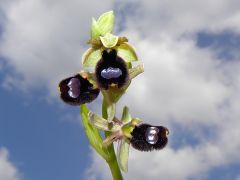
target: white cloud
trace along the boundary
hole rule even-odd
[[[127,28],[133,28],[139,31],[148,36],[152,36],[153,40],[158,36],[165,35],[169,35],[177,37],[180,35],[190,35],[187,33],[195,33],[199,31],[205,31],[220,32],[225,30],[229,30],[234,31],[240,33],[240,26],[238,20],[240,15],[239,10],[239,6],[240,4],[238,0],[231,0],[227,1],[223,0],[201,1],[181,0],[177,1],[165,0],[157,1],[159,0],[147,1],[136,1],[132,0],[136,5],[137,10],[132,9],[135,13],[132,17],[128,17]],[[126,4],[130,1],[124,1]]]
[[[239,129],[240,123],[238,119],[240,115],[238,110],[240,99],[239,93],[240,62],[236,61],[223,62],[217,59],[213,52],[206,50],[198,49],[192,41],[188,40],[181,42],[173,41],[168,39],[158,43],[152,43],[151,41],[132,38],[136,44],[136,48],[145,64],[145,73],[135,79],[122,100],[119,108],[126,104],[129,106],[133,116],[138,116],[148,123],[167,126],[170,130],[170,143],[166,149],[158,152],[148,153],[139,152],[132,150],[130,154],[129,167],[129,171],[126,175],[126,179],[149,179],[153,180],[162,179],[185,179],[192,177],[199,179],[203,179],[202,175],[209,171],[215,167],[228,165],[240,161],[237,149],[240,149],[240,134]],[[106,175],[110,171],[101,169],[95,170],[95,173],[103,179],[112,179]],[[94,153],[92,171],[103,163]],[[186,138],[186,134],[195,138],[198,142],[194,142],[180,143]],[[183,127],[186,132],[183,136],[176,126]],[[181,144],[179,148],[173,148],[175,143]]]
[[[51,90],[52,94],[56,94],[56,87],[58,83],[63,77],[68,76],[77,72],[80,70],[80,62],[82,54],[86,48],[85,44],[89,37],[89,30],[92,16],[98,16],[103,12],[111,9],[111,2],[106,0],[99,2],[94,0],[82,1],[75,0],[67,1],[63,0],[59,1],[35,0],[24,0],[20,1],[12,1],[11,5],[5,6],[1,5],[5,15],[4,28],[0,50],[1,55],[7,58],[7,62],[17,74],[11,75],[16,80],[11,82],[10,86],[14,85],[19,88],[25,90],[31,88],[47,87]]]
[[[7,149],[3,148],[0,148],[0,179],[3,180],[20,180],[20,175],[17,169],[9,160],[9,155]]]

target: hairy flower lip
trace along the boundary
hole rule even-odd
[[[169,130],[165,127],[161,126],[154,126],[147,124],[142,124],[135,126],[135,127],[131,133],[132,137],[130,140],[131,145],[136,149],[142,151],[147,151],[158,150],[162,149],[167,145],[168,141],[167,135],[169,134]],[[157,139],[156,143],[152,144],[147,141],[146,138],[146,132],[149,127],[153,127],[158,129],[157,136],[158,139]]]
[[[92,101],[96,99],[100,91],[98,88],[93,88],[93,86],[88,80],[88,79],[83,77],[79,74],[77,74],[77,75],[66,78],[62,80],[59,84],[60,98],[66,103],[72,105],[79,105],[92,102]],[[78,80],[79,86],[79,95],[76,97],[72,97],[69,95],[73,92],[70,91],[73,90],[69,87],[69,83],[73,78]],[[72,84],[75,89],[77,88],[76,85]]]
[[[126,63],[123,59],[118,56],[117,55],[117,51],[114,49],[107,49],[102,52],[102,57],[98,62],[95,69],[95,73],[98,84],[100,88],[107,89],[113,84],[117,85],[119,89],[120,88],[123,87],[129,79],[129,74]],[[115,77],[107,79],[105,78],[101,75],[102,71],[108,69],[108,68],[112,68],[119,69],[120,72],[121,70],[121,75],[116,78]]]

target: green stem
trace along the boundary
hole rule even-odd
[[[117,160],[116,155],[115,153],[113,144],[109,146],[108,145],[107,149],[109,153],[110,157],[106,162],[108,163],[110,169],[112,174],[113,180],[123,180],[123,179]],[[102,109],[102,114],[103,118],[107,119],[108,118],[106,102],[104,98],[103,100]],[[105,132],[105,136],[107,136],[111,133],[106,131]]]
[[[113,154],[111,154],[111,160],[106,162],[108,163],[108,164],[112,174],[113,179],[116,180],[123,180],[123,178],[120,170],[118,164],[114,150],[113,146],[110,150],[113,151]]]

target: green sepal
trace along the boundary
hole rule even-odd
[[[110,33],[106,33],[106,35],[104,36],[100,36],[100,39],[102,43],[105,48],[111,48],[115,46],[116,46],[116,45],[118,42],[118,36],[113,35]]]
[[[83,54],[82,59],[82,63],[84,67],[91,67],[96,66],[97,62],[101,59],[102,55],[101,53],[101,49],[96,49],[90,48]]]
[[[120,141],[118,145],[117,156],[118,163],[121,170],[126,173],[128,170],[128,164],[129,150],[130,142],[128,138],[123,137],[121,141]]]
[[[92,18],[91,35],[91,39],[97,39],[101,36],[103,36],[108,33],[111,33],[113,29],[114,21],[115,19],[113,11],[108,11],[110,12],[103,13],[99,18],[97,21],[93,18]]]
[[[139,65],[130,69],[129,70],[129,79],[131,80],[137,76],[138,75],[144,72],[144,65],[142,64]]]
[[[88,113],[89,115],[89,110],[87,106],[87,105],[84,104],[80,106],[81,115],[82,119],[82,123],[87,137],[89,141],[89,142],[94,149],[105,159],[109,159],[107,149],[103,146],[103,142],[102,138],[98,129],[93,126],[92,125],[89,120]]]
[[[119,125],[115,124],[112,122],[110,122],[107,120],[92,112],[89,112],[88,116],[91,123],[93,125],[97,128],[105,131],[109,131],[113,132],[119,130],[121,127]]]
[[[137,54],[136,54],[134,49],[131,45],[126,43],[123,43],[118,46],[116,46],[117,54],[118,56],[122,58],[127,62],[137,61],[138,59]]]
[[[101,31],[97,22],[94,17],[93,19],[92,17],[91,35],[91,39],[95,39],[99,37],[101,35]]]
[[[99,17],[98,21],[97,21],[100,32],[103,37],[106,33],[111,33],[113,29],[115,19],[113,11],[109,11],[109,12],[104,13]]]
[[[132,118],[129,112],[129,109],[126,105],[123,110],[122,116],[121,119],[123,123],[123,124],[127,124],[127,123],[131,122]]]

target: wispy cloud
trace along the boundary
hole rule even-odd
[[[18,170],[9,160],[9,154],[6,148],[2,148],[1,146],[0,151],[0,179],[3,180],[20,180],[20,175]]]

